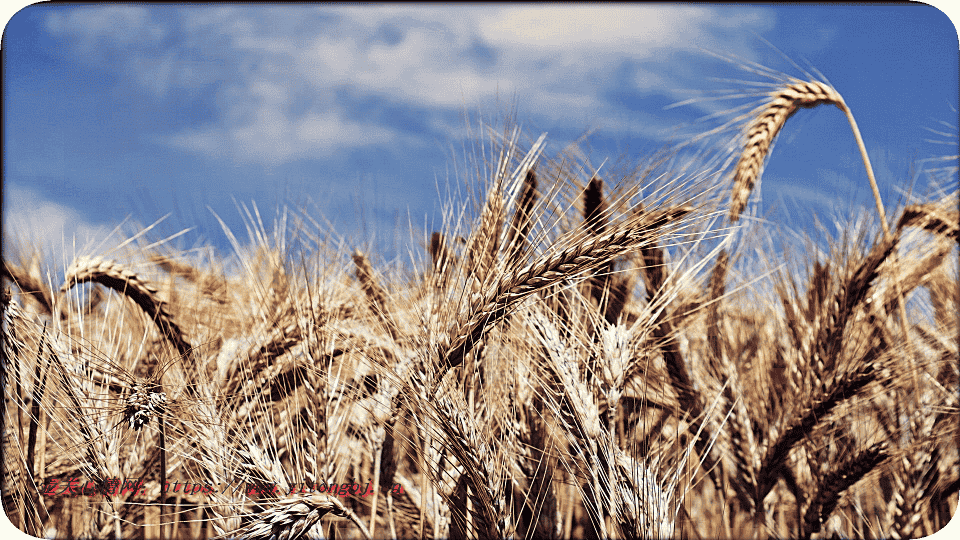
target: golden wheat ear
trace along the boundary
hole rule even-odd
[[[833,104],[844,111],[848,110],[840,94],[824,83],[813,81],[792,84],[779,89],[772,94],[772,98],[749,125],[746,135],[746,143],[734,170],[734,182],[729,220],[736,222],[745,207],[751,192],[759,176],[771,144],[788,119],[801,108],[812,108],[822,104]]]
[[[192,349],[184,334],[166,307],[166,303],[159,295],[157,289],[139,277],[135,273],[118,263],[97,258],[80,257],[76,259],[66,273],[64,284],[60,290],[63,294],[75,285],[90,282],[98,283],[130,298],[138,305],[157,326],[163,335],[176,347],[179,354],[185,357]]]
[[[32,267],[27,268],[18,266],[7,261],[3,261],[0,265],[0,276],[8,278],[11,281],[22,291],[28,294],[37,301],[44,313],[49,314],[53,313],[53,295],[45,285],[39,275],[39,267]]]
[[[828,84],[817,81],[800,81],[794,79],[792,83],[777,90],[771,94],[771,100],[764,106],[758,109],[753,121],[748,125],[745,144],[734,170],[734,183],[731,201],[730,221],[736,222],[745,207],[750,194],[758,178],[772,143],[787,120],[801,108],[813,108],[823,104],[832,104],[838,107],[846,116],[858,145],[874,197],[886,240],[891,241],[891,235],[879,191],[865,145],[854,117],[840,94]]]

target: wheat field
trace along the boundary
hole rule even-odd
[[[55,277],[41,273],[38,253],[21,244],[19,259],[3,262],[3,508],[15,526],[34,537],[93,538],[918,538],[941,530],[956,512],[960,487],[958,375],[958,213],[954,178],[937,194],[885,206],[850,217],[850,226],[820,249],[773,248],[755,221],[741,219],[780,128],[801,109],[834,104],[846,113],[858,140],[856,125],[839,92],[824,82],[789,79],[762,96],[756,109],[734,121],[728,165],[679,166],[670,151],[599,176],[569,151],[548,158],[544,137],[527,140],[513,127],[490,131],[490,157],[474,179],[483,189],[469,200],[448,202],[444,230],[424,232],[405,261],[384,262],[375,252],[345,243],[303,211],[282,209],[268,228],[255,207],[245,209],[247,240],[227,231],[235,251],[223,256],[208,248],[175,249],[145,229],[106,253],[82,253]]]

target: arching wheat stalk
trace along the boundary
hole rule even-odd
[[[747,129],[746,143],[734,170],[734,184],[730,215],[731,221],[737,221],[745,206],[750,193],[758,178],[772,142],[788,119],[801,108],[813,108],[822,104],[832,104],[838,107],[846,116],[859,148],[873,193],[885,236],[885,240],[890,241],[890,233],[884,209],[870,161],[858,127],[852,113],[840,94],[828,84],[817,81],[801,81],[793,79],[791,83],[773,92],[771,101],[761,108]]]
[[[801,108],[811,108],[824,104],[835,104],[846,116],[857,143],[871,187],[886,242],[893,243],[893,237],[886,219],[886,214],[868,155],[854,116],[840,94],[828,84],[817,81],[800,81],[793,78],[791,83],[773,92],[771,101],[760,110],[748,127],[745,146],[734,170],[734,182],[729,220],[736,222],[745,207],[750,194],[758,178],[772,142],[788,119]],[[904,338],[909,340],[909,330],[903,296],[895,279],[894,286],[897,295],[899,315]],[[919,387],[919,382],[914,374],[915,386]]]

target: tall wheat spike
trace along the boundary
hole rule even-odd
[[[746,133],[746,142],[734,171],[734,183],[729,218],[731,222],[736,222],[745,207],[750,194],[759,176],[771,144],[787,120],[801,108],[811,108],[824,104],[834,104],[845,114],[858,145],[874,198],[885,241],[890,243],[894,241],[868,154],[855,118],[839,93],[829,85],[818,81],[802,81],[790,78],[792,82],[772,93],[770,101],[758,110]],[[909,343],[909,327],[904,300],[898,283],[895,279],[894,288],[897,294],[898,309],[903,338]],[[919,391],[919,377],[914,368],[912,375],[915,390]]]

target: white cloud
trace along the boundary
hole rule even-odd
[[[144,8],[86,7],[50,14],[46,26],[55,36],[72,37],[80,52],[105,48],[123,55],[121,75],[160,97],[180,90],[217,89],[217,118],[208,124],[195,126],[166,137],[167,144],[229,159],[275,164],[353,147],[398,141],[397,128],[384,125],[389,119],[362,120],[352,117],[348,104],[338,101],[338,90],[349,87],[354,97],[435,113],[494,106],[497,100],[520,99],[523,115],[551,122],[589,120],[597,125],[624,125],[623,112],[604,102],[602,93],[625,60],[635,62],[633,92],[670,94],[688,74],[671,70],[668,54],[702,48],[749,54],[744,30],[765,31],[773,21],[759,9],[650,6],[507,7],[465,6],[439,8],[391,6],[373,8],[281,7],[189,7],[165,13],[162,25]],[[449,125],[427,117],[424,126]],[[163,47],[155,46],[170,35],[178,38]],[[636,63],[656,59],[650,66]]]
[[[695,7],[661,6],[599,6],[539,7],[521,7],[504,9],[481,19],[480,31],[486,40],[538,49],[561,50],[565,51],[590,49],[644,56],[650,55],[655,47],[682,44],[690,46],[687,40],[702,32],[703,26],[714,17],[713,10]]]
[[[295,103],[291,90],[280,81],[259,79],[248,81],[246,86],[234,90],[235,96],[222,104],[222,117],[218,125],[204,128],[187,130],[166,139],[167,143],[183,149],[238,161],[275,165],[291,160],[327,155],[340,150],[374,144],[387,144],[397,139],[397,133],[376,124],[367,125],[348,119],[336,104],[332,103],[328,91],[325,106],[296,116],[286,113]]]
[[[17,249],[23,257],[30,257],[37,249],[42,255],[40,259],[54,265],[53,271],[61,270],[78,254],[86,254],[90,250],[102,245],[109,235],[107,230],[85,221],[79,212],[68,207],[46,199],[30,189],[8,183],[4,185],[3,218],[4,248],[3,257],[17,259]]]
[[[51,12],[45,20],[47,30],[52,34],[58,36],[69,36],[77,40],[80,53],[89,56],[101,56],[104,46],[111,48],[152,45],[161,42],[167,34],[166,30],[160,25],[151,21],[148,9],[135,6],[117,5],[111,6],[79,6],[70,10]]]

